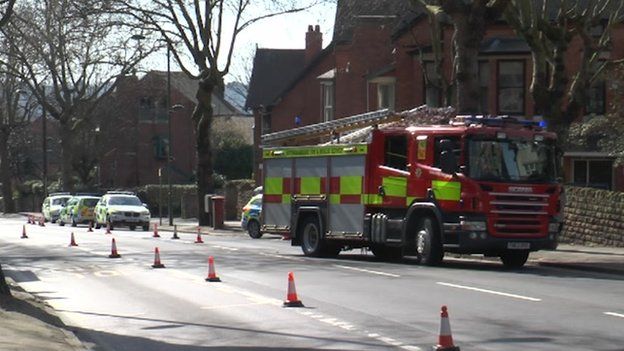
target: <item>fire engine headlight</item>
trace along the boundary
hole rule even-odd
[[[549,233],[558,233],[560,230],[561,223],[557,222],[550,222],[548,228]]]
[[[467,231],[486,231],[486,222],[482,221],[461,221],[460,224],[462,230]]]

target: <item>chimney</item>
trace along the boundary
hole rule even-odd
[[[322,48],[322,34],[320,31],[320,26],[318,25],[315,26],[309,25],[308,30],[306,34],[305,59],[305,63],[308,64],[312,60],[321,52]]]

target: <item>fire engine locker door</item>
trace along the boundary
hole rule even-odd
[[[365,155],[358,155],[356,156],[337,156],[330,159],[331,164],[329,214],[329,230],[336,234],[342,232],[354,233],[356,232],[363,233],[363,220],[364,216],[363,191],[365,168]]]
[[[290,201],[291,191],[290,187],[292,174],[292,159],[286,158],[280,159],[264,159],[264,170],[263,205],[263,222],[267,225],[282,227],[290,226],[291,209],[291,205]]]

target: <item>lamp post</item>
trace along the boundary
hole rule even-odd
[[[42,137],[43,156],[42,160],[43,166],[43,173],[42,177],[43,179],[43,183],[44,197],[47,197],[48,192],[47,191],[47,181],[48,177],[47,170],[48,172],[47,151],[47,119],[46,108],[44,105],[42,116],[42,133],[43,139]],[[46,91],[45,86],[42,86],[43,99],[46,100]]]

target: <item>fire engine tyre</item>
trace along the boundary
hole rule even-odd
[[[258,239],[262,237],[263,235],[260,231],[260,226],[258,222],[254,220],[252,220],[248,222],[247,227],[247,231],[250,237],[254,239]]]
[[[500,255],[500,258],[505,267],[512,269],[522,268],[527,261],[529,256],[529,251],[527,250],[513,251],[509,250],[504,252]]]
[[[129,225],[129,227],[130,231],[134,231],[136,229],[136,225]]]
[[[317,218],[314,216],[307,216],[300,225],[298,235],[301,239],[301,244],[302,250],[306,256],[317,257],[334,257],[338,255],[342,247],[333,246],[326,243],[322,236],[319,224]]]
[[[439,234],[434,227],[433,220],[429,216],[421,219],[418,225],[416,233],[416,251],[420,264],[431,266],[439,265],[442,261],[443,257],[443,252]]]

